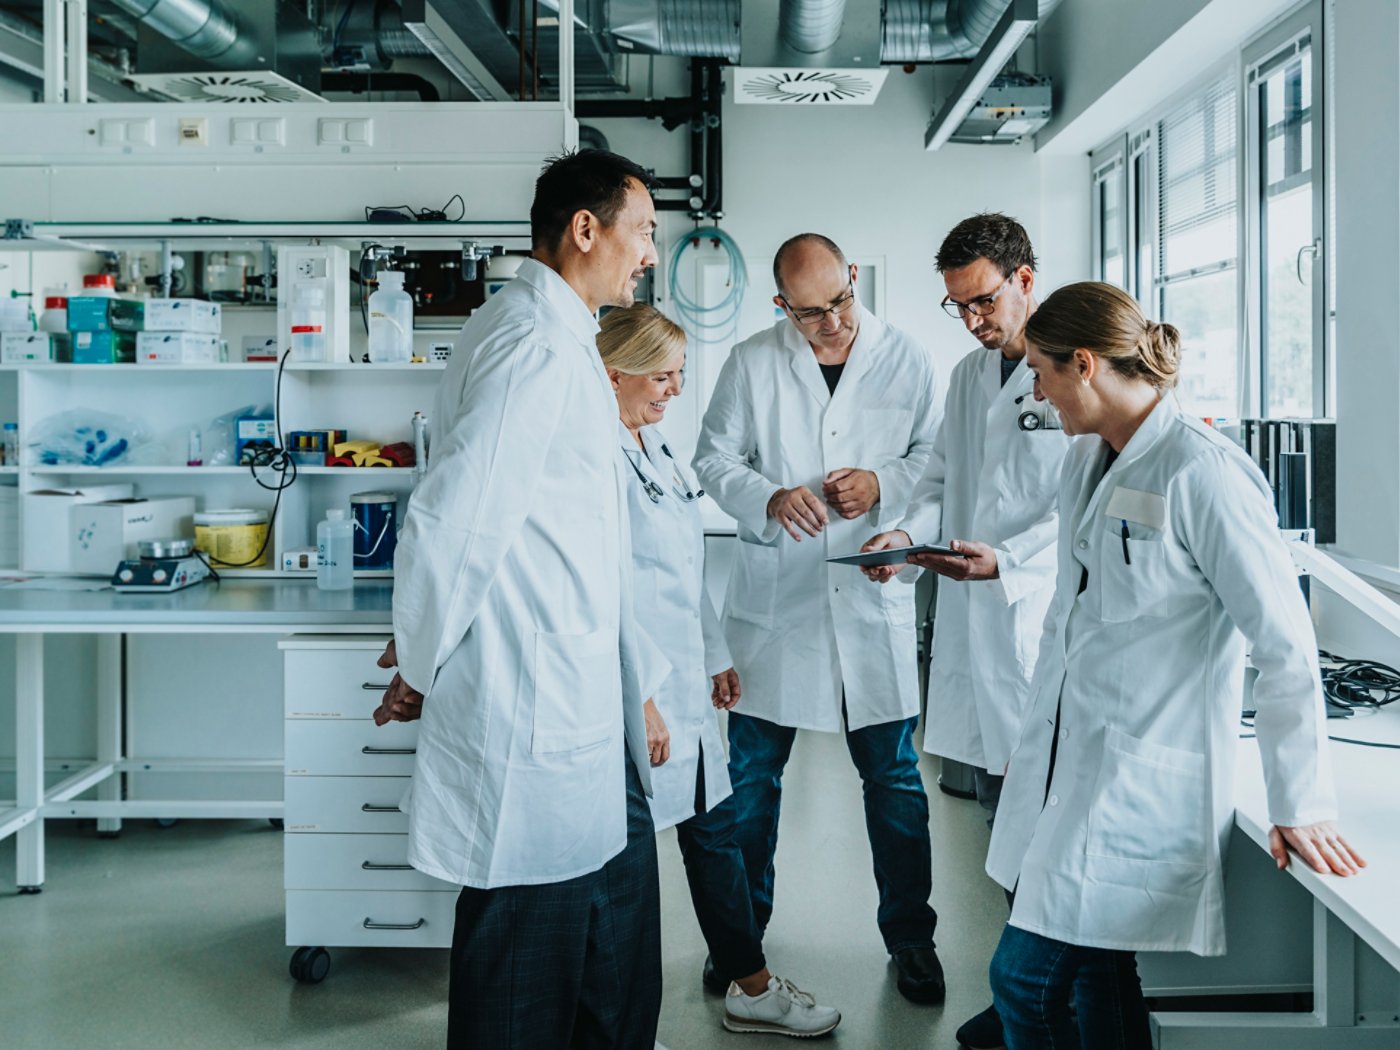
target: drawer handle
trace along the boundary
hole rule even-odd
[[[411,865],[407,864],[389,864],[375,863],[367,860],[362,862],[362,870],[369,871],[402,871],[413,870]]]
[[[420,917],[416,922],[409,924],[401,924],[376,922],[369,918],[365,918],[363,922],[363,929],[372,930],[410,931],[421,928],[425,923],[425,919]]]
[[[362,749],[362,753],[366,755],[412,755],[416,754],[416,748],[379,748],[366,745]]]
[[[390,687],[390,683],[378,684],[370,682],[364,682],[361,687],[363,691],[386,692]]]
[[[362,812],[369,813],[398,813],[402,812],[400,807],[396,805],[392,806],[381,806],[372,804],[367,802],[362,805]]]

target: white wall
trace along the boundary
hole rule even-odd
[[[1054,116],[1037,137],[1037,147],[1063,153],[1080,153],[1091,150],[1147,110],[1160,103],[1235,50],[1243,42],[1299,3],[1295,0],[1064,0],[1038,31],[1037,52],[1040,71],[1051,76],[1054,87]]]
[[[1400,300],[1394,292],[1400,279],[1400,189],[1395,178],[1400,162],[1400,11],[1393,0],[1346,0],[1335,5],[1335,101],[1330,108],[1335,121],[1334,194],[1336,202],[1336,365],[1338,436],[1338,548],[1351,555],[1392,567],[1400,566],[1400,367],[1395,334],[1400,331]]]

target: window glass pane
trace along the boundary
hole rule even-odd
[[[1236,138],[1236,88],[1233,76],[1225,76],[1163,120],[1159,127],[1160,183],[1158,205],[1160,212],[1159,277],[1179,276],[1204,267],[1233,263],[1237,255],[1238,152]]]
[[[1123,205],[1124,192],[1123,181],[1123,170],[1121,165],[1098,183],[1099,215],[1101,235],[1101,258],[1100,263],[1104,281],[1122,287],[1126,277],[1125,261],[1123,253],[1125,215]]]
[[[1314,412],[1314,294],[1312,286],[1313,257],[1310,249],[1315,240],[1311,102],[1312,52],[1306,51],[1269,72],[1259,91],[1261,133],[1266,147],[1262,152],[1260,178],[1261,342],[1264,383],[1263,408],[1268,416],[1312,416]]]
[[[1236,417],[1238,413],[1238,370],[1239,348],[1237,305],[1237,274],[1234,268],[1168,285],[1163,292],[1163,313],[1180,332],[1183,350],[1177,394],[1187,413],[1204,417]]]

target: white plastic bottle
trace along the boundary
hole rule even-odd
[[[291,335],[293,359],[302,362],[325,362],[328,358],[328,343],[325,329],[326,323],[325,289],[314,285],[303,284],[297,286],[294,295],[291,320]]]
[[[317,523],[317,584],[321,590],[343,590],[353,587],[353,547],[354,523],[348,519],[347,510],[340,508],[327,509],[325,520]]]
[[[367,306],[369,317],[368,349],[371,363],[404,362],[411,360],[413,349],[413,301],[411,296],[403,290],[404,276],[402,272],[384,270],[378,274],[379,288],[369,299]]]

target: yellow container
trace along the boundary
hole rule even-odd
[[[194,514],[195,546],[206,554],[213,568],[264,568],[270,561],[270,546],[267,542],[269,523],[267,512],[249,509],[229,509],[203,512]]]

